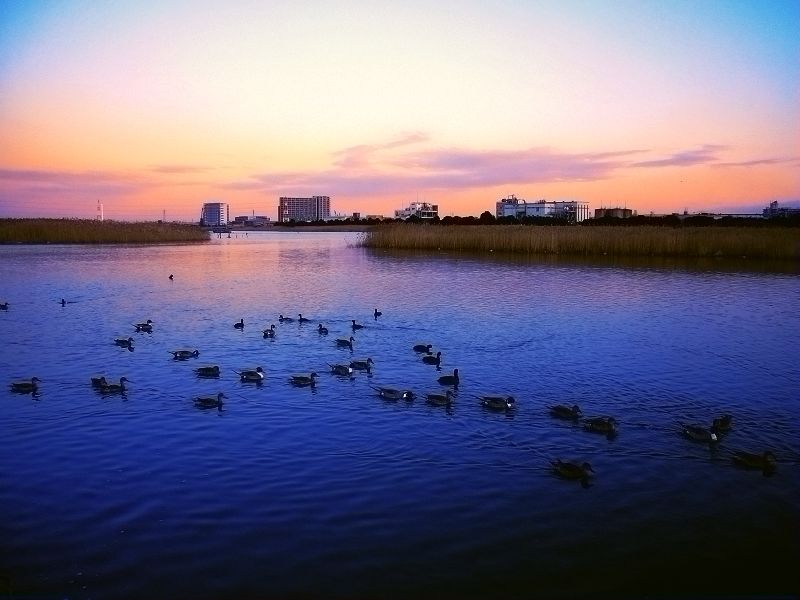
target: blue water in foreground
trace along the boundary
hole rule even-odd
[[[800,276],[730,270],[555,264],[449,256],[396,255],[352,247],[359,234],[279,232],[211,240],[210,244],[142,247],[0,246],[0,298],[11,303],[0,315],[0,575],[1,595],[46,598],[353,598],[750,597],[797,593],[800,438]],[[620,433],[610,440],[547,414],[549,404],[580,404],[585,416],[612,415]],[[705,424],[725,412],[734,416],[733,430],[715,447],[681,437],[679,422]],[[554,476],[548,464],[556,458],[590,462],[595,472],[590,488]],[[773,476],[735,467],[732,450],[768,450],[779,459]],[[462,378],[451,409],[425,404],[424,392],[441,390],[435,379],[457,367]],[[328,364],[355,358],[372,357],[375,370],[344,379],[328,373]],[[126,396],[98,394],[88,381],[94,373],[131,379]],[[506,413],[488,411],[476,399],[483,392],[514,395],[518,406]],[[418,394],[414,402],[381,400],[371,385],[405,386]],[[423,341],[443,353],[441,371],[423,363],[411,347]],[[222,411],[196,409],[192,397],[223,391],[228,399]],[[38,397],[10,392],[9,382],[37,375],[41,381]],[[240,382],[235,370],[261,365],[268,374],[262,386]],[[287,376],[313,370],[321,376],[315,389],[293,387]],[[199,358],[175,362],[168,351],[182,347],[198,348]],[[194,367],[219,364],[220,379],[197,379]],[[312,318],[309,324],[278,323],[278,314]],[[135,338],[133,352],[113,345],[115,336]],[[135,333],[132,323],[153,319],[153,333]],[[336,348],[335,339],[352,335],[355,350]],[[261,331],[274,322],[276,339],[264,340]],[[331,330],[327,337],[316,333],[320,321]],[[352,333],[351,318],[366,326]]]

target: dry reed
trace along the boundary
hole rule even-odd
[[[36,244],[45,243],[68,244],[110,244],[167,243],[208,241],[209,233],[197,225],[177,223],[102,221],[83,219],[36,219],[0,219],[0,243],[21,243]]]
[[[393,224],[374,228],[366,234],[360,245],[373,248],[483,252],[502,252],[535,255],[581,255],[684,257],[743,257],[763,259],[797,260],[800,256],[800,228],[712,227],[606,227],[554,226],[542,227],[519,225],[470,226],[447,227],[424,224]]]

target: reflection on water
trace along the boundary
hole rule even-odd
[[[796,589],[792,573],[798,558],[797,521],[800,372],[796,359],[800,319],[800,279],[790,273],[714,268],[643,267],[374,252],[353,247],[360,234],[279,232],[211,240],[211,244],[143,247],[0,246],[0,297],[11,304],[0,314],[2,429],[0,508],[5,516],[0,571],[17,593],[77,597],[187,596],[481,597],[545,597],[787,593]],[[549,415],[550,404],[579,404],[585,417],[614,416],[620,433],[610,439]],[[703,424],[726,412],[734,416],[733,430],[715,445],[682,438],[680,422]],[[733,466],[732,450],[769,450],[779,458],[773,477]],[[556,459],[590,462],[595,473],[590,487],[554,476],[549,463]],[[425,393],[444,391],[435,380],[458,367],[461,379],[451,408],[426,404]],[[98,394],[89,377],[129,378],[126,394]],[[330,365],[370,357],[375,368],[343,377],[330,373]],[[510,411],[490,411],[478,401],[482,394],[514,395],[518,402]],[[8,383],[35,375],[41,378],[38,399],[11,392]],[[416,343],[430,343],[442,356],[441,371],[411,350]],[[413,389],[415,401],[382,399],[375,387]],[[260,365],[268,375],[262,385],[241,381],[237,372]],[[226,395],[222,410],[197,408],[194,397]],[[292,386],[290,374],[318,372],[314,387]],[[200,356],[175,361],[170,351],[197,347]],[[220,378],[198,377],[195,368],[218,364]],[[279,323],[278,316],[300,313],[312,322]],[[134,351],[114,346],[115,337],[134,337]],[[134,331],[146,319],[153,320],[153,333]],[[353,350],[335,341],[353,335]],[[274,323],[273,340],[261,333]],[[352,319],[367,326],[353,332]]]

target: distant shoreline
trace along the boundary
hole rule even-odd
[[[139,222],[103,221],[84,219],[19,218],[21,219],[0,219],[0,244],[136,244],[159,243],[189,243],[206,242],[210,240],[210,234],[198,225],[168,222]]]

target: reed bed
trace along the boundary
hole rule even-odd
[[[195,242],[210,240],[208,232],[197,225],[177,223],[102,221],[83,219],[38,219],[0,219],[0,243],[57,244],[116,244]]]
[[[499,252],[535,255],[702,257],[754,258],[776,260],[796,260],[800,258],[800,228],[702,227],[606,227],[554,226],[542,227],[519,225],[467,226],[447,227],[424,224],[394,224],[375,228],[366,233],[360,245],[371,248],[481,252]]]

